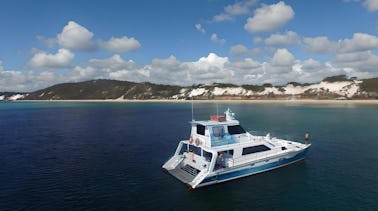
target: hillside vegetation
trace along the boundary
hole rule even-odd
[[[101,100],[110,99],[137,99],[141,100],[146,99],[232,99],[236,100],[241,99],[378,99],[378,78],[359,80],[355,78],[348,78],[344,75],[340,75],[326,78],[319,83],[305,84],[294,82],[290,82],[282,86],[274,86],[268,83],[261,85],[240,85],[218,83],[208,84],[202,84],[190,86],[178,86],[155,84],[146,82],[142,83],[138,83],[125,81],[109,80],[100,79],[75,83],[65,83],[56,85],[30,93],[14,93],[8,92],[0,93],[0,100],[17,100],[21,99],[28,100],[93,100],[97,99]]]

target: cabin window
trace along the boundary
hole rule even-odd
[[[206,161],[210,162],[212,158],[212,153],[208,152],[203,150],[203,155],[206,160]]]
[[[222,126],[216,126],[212,128],[213,133],[214,137],[219,137],[223,138],[224,134],[225,134],[224,131],[224,127]]]
[[[189,152],[192,152],[197,155],[201,155],[201,149],[202,148],[198,147],[192,145],[189,145]]]
[[[205,135],[205,126],[203,125],[197,125],[196,131],[197,129],[196,133],[197,131],[197,134],[201,135]]]
[[[234,125],[232,126],[228,126],[228,132],[232,135],[246,133],[246,131],[239,125]]]
[[[234,152],[234,150],[226,150],[224,151],[218,152],[218,156],[220,154],[228,154],[232,156],[233,156]]]
[[[182,155],[185,151],[186,153],[188,149],[188,145],[186,143],[185,145],[183,144],[180,150],[179,155]]]
[[[266,151],[270,150],[270,148],[264,145],[259,145],[255,146],[243,148],[242,155],[246,155],[254,153]]]

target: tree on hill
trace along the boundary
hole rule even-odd
[[[343,75],[339,75],[327,77],[322,80],[324,82],[331,82],[329,83],[335,82],[350,81],[352,81],[352,79],[348,79],[346,75],[344,73]]]

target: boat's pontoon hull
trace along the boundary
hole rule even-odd
[[[224,171],[221,173],[213,175],[210,175],[203,180],[196,188],[202,187],[219,183],[221,183],[237,179],[244,177],[251,176],[260,173],[272,170],[292,164],[300,161],[304,160],[305,156],[306,150],[303,151],[290,158],[277,161],[256,167],[249,165],[228,171]]]
[[[194,184],[192,182],[196,176],[189,175],[184,171],[180,169],[180,164],[173,168],[163,168],[165,171],[178,179],[182,182],[186,184],[191,189],[212,185],[229,181],[249,176],[268,171],[282,167],[304,160],[307,151],[310,144],[306,148],[295,152],[291,152],[285,155],[278,156],[260,160],[256,161],[240,166],[235,166],[232,168],[225,168],[218,171],[207,173],[203,177],[198,183]],[[184,162],[185,158],[181,158],[178,163]]]

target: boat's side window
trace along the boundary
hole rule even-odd
[[[234,154],[234,150],[228,150],[228,152],[231,156],[232,155]]]
[[[222,137],[222,139],[225,133],[224,132],[224,127],[222,126],[216,126],[212,128],[213,133],[214,137]]]
[[[270,150],[270,148],[264,145],[259,145],[255,146],[243,148],[242,155],[246,155],[254,153],[266,151]]]
[[[183,144],[180,150],[179,155],[181,155],[185,152],[187,152],[187,148],[188,150],[186,143],[184,146]]]
[[[201,135],[205,135],[205,126],[203,125],[197,125],[197,132],[196,130],[197,134]]]
[[[232,126],[228,126],[228,132],[232,135],[246,133],[246,131],[239,125],[234,125]]]
[[[234,150],[228,150],[224,151],[218,152],[218,154],[227,154],[231,156],[233,156],[234,152]]]
[[[205,151],[203,151],[203,155],[206,160],[207,161],[211,161],[212,157],[212,153]]]
[[[197,147],[193,145],[189,145],[189,151],[195,153],[193,154],[201,155],[201,148]]]

